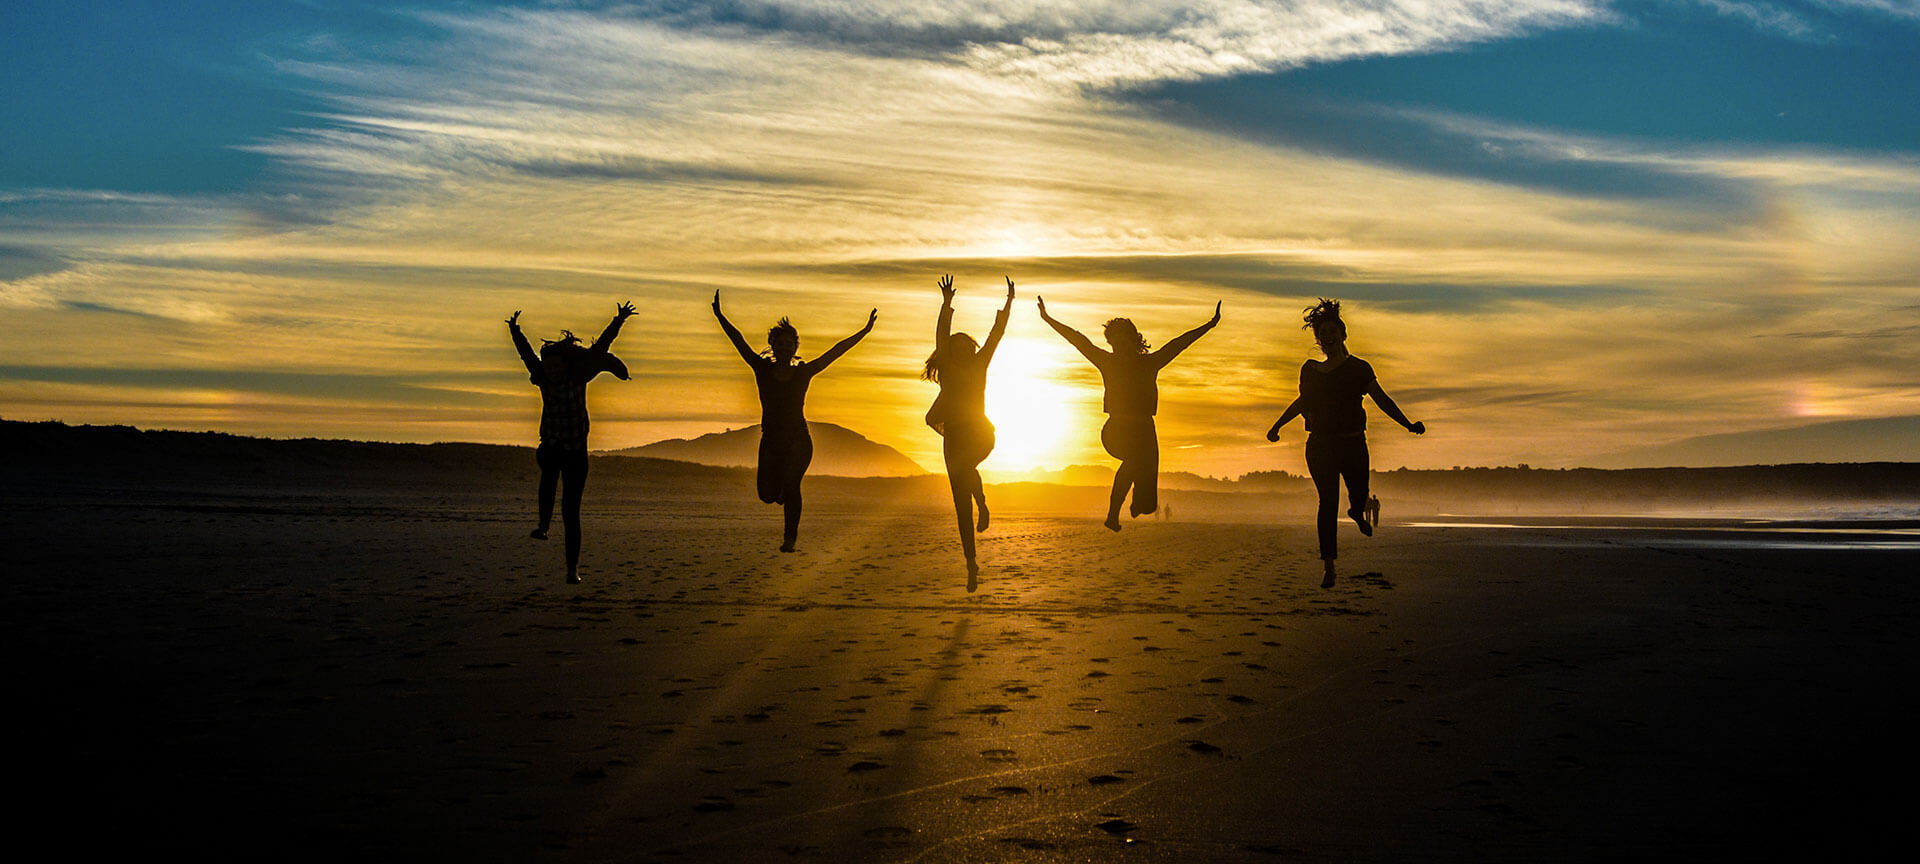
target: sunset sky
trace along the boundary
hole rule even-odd
[[[1262,439],[1313,351],[1298,314],[1319,295],[1345,300],[1352,346],[1429,435],[1416,440],[1374,412],[1374,467],[1587,463],[1620,449],[1712,434],[1920,414],[1920,3],[1913,0],[1296,2],[1073,0],[740,0],[729,2],[8,1],[0,50],[0,416],[298,437],[534,443],[539,407],[501,321],[518,308],[532,337],[597,333],[622,299],[640,306],[616,347],[636,376],[593,385],[595,448],[623,447],[757,423],[751,379],[707,311],[714,290],[755,345],[778,316],[791,316],[811,357],[880,311],[877,330],[811,389],[809,418],[846,425],[940,471],[939,441],[919,420],[936,391],[916,376],[931,345],[941,272],[961,288],[955,327],[984,336],[1009,275],[1021,294],[988,390],[1002,445],[986,470],[1101,462],[1098,374],[1038,320],[1032,298],[1094,338],[1106,317],[1130,315],[1155,346],[1202,321],[1223,300],[1224,322],[1162,375],[1163,468],[1213,474],[1302,469],[1297,424],[1277,446]]]

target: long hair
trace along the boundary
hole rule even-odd
[[[921,379],[939,384],[941,368],[945,361],[943,356],[948,345],[937,346],[927,358]],[[978,351],[978,345],[969,334],[963,332],[950,334],[948,338],[949,345],[962,339],[971,350]]]
[[[1107,341],[1118,351],[1124,348],[1132,348],[1137,345],[1136,353],[1146,353],[1149,345],[1129,318],[1117,317],[1104,322],[1103,334]]]
[[[1340,305],[1339,300],[1320,298],[1316,304],[1303,310],[1303,330],[1326,326],[1335,328],[1344,338],[1346,329],[1340,315]]]

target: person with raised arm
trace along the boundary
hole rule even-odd
[[[795,552],[802,505],[801,482],[813,456],[813,445],[804,415],[804,400],[811,380],[870,333],[877,319],[877,308],[871,311],[864,328],[837,343],[814,361],[798,360],[799,337],[796,328],[784,317],[768,331],[768,349],[756,353],[722,312],[719,291],[715,292],[711,308],[727,337],[754,374],[763,414],[756,480],[758,497],[765,503],[782,505],[785,513],[782,552]]]
[[[943,437],[943,449],[968,575],[967,592],[977,591],[979,567],[976,562],[975,531],[984,532],[989,526],[989,514],[978,466],[995,448],[995,429],[985,413],[985,390],[988,367],[1004,334],[1014,296],[1014,283],[1006,277],[1007,297],[983,345],[978,345],[968,333],[950,333],[955,291],[950,274],[936,281],[943,298],[936,326],[934,349],[925,363],[922,379],[939,384],[940,392],[926,416],[926,423]],[[972,511],[977,502],[978,520],[975,524]]]
[[[1211,319],[1152,352],[1130,318],[1110,318],[1102,332],[1112,351],[1099,349],[1084,335],[1049,316],[1042,298],[1037,298],[1040,317],[1100,371],[1104,386],[1103,409],[1109,416],[1100,436],[1105,450],[1121,462],[1114,479],[1105,527],[1113,531],[1120,531],[1119,511],[1131,490],[1130,514],[1135,517],[1157,510],[1158,443],[1154,417],[1157,412],[1157,373],[1221,321],[1219,302]]]
[[[1347,514],[1365,536],[1371,536],[1379,521],[1379,498],[1369,495],[1369,454],[1365,435],[1366,413],[1360,397],[1369,395],[1383,412],[1413,434],[1422,435],[1426,430],[1424,422],[1411,422],[1380,385],[1369,363],[1351,354],[1345,346],[1347,335],[1338,300],[1322,299],[1304,312],[1304,328],[1310,328],[1326,360],[1306,359],[1299,374],[1299,394],[1267,432],[1268,441],[1278,441],[1281,428],[1297,416],[1304,416],[1306,429],[1305,460],[1318,497],[1317,530],[1320,555],[1324,566],[1323,588],[1333,587],[1336,575],[1339,490],[1344,478],[1350,505]]]
[[[550,528],[556,485],[561,485],[561,508],[565,538],[566,582],[579,585],[578,565],[581,536],[579,512],[588,468],[587,441],[589,422],[586,400],[586,384],[602,372],[609,372],[622,380],[630,380],[626,365],[608,351],[624,322],[636,312],[632,303],[620,303],[614,317],[594,343],[584,347],[572,332],[563,330],[561,339],[544,341],[537,355],[519,326],[520,310],[506,320],[513,343],[530,375],[531,383],[540,389],[543,402],[536,459],[540,472],[538,491],[538,526],[529,536],[544,541]]]

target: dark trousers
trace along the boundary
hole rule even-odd
[[[1339,487],[1343,477],[1347,487],[1351,510],[1362,510],[1368,498],[1369,455],[1364,434],[1347,435],[1310,433],[1306,443],[1305,456],[1309,472],[1318,496],[1317,527],[1321,558],[1327,560],[1337,559],[1337,530],[1339,522]]]
[[[540,470],[538,497],[540,527],[544,530],[550,525],[556,485],[561,485],[561,512],[564,525],[566,562],[570,572],[577,567],[581,538],[579,512],[588,470],[588,457],[585,449],[576,450],[543,443],[536,449],[536,460]]]

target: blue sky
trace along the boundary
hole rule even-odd
[[[0,40],[0,306],[34,334],[0,350],[0,415],[288,434],[520,441],[530,394],[517,389],[489,324],[516,307],[585,332],[615,298],[648,297],[663,314],[636,357],[698,357],[606,399],[598,446],[622,446],[752,421],[752,407],[698,315],[716,288],[767,314],[803,308],[831,332],[878,303],[887,319],[866,359],[848,365],[848,398],[815,409],[936,465],[912,420],[926,395],[898,380],[919,352],[924,282],[949,269],[984,284],[1008,270],[1081,321],[1133,309],[1152,338],[1224,298],[1230,319],[1192,380],[1247,380],[1239,392],[1172,396],[1173,459],[1214,474],[1273,466],[1273,452],[1234,433],[1273,411],[1307,345],[1286,322],[1316,294],[1353,299],[1359,343],[1456,433],[1446,443],[1384,444],[1387,464],[1571,464],[1619,449],[1699,434],[1920,413],[1920,356],[1875,332],[1920,325],[1914,234],[1920,221],[1920,4],[1895,0],[1365,3],[754,0],[696,3],[10,2]],[[1015,324],[1056,397],[1084,408],[1089,375],[1022,319]],[[1066,441],[1029,459],[1096,461],[1084,423],[1067,421]],[[79,344],[105,330],[123,340],[110,359]],[[1497,371],[1517,362],[1554,381]]]

